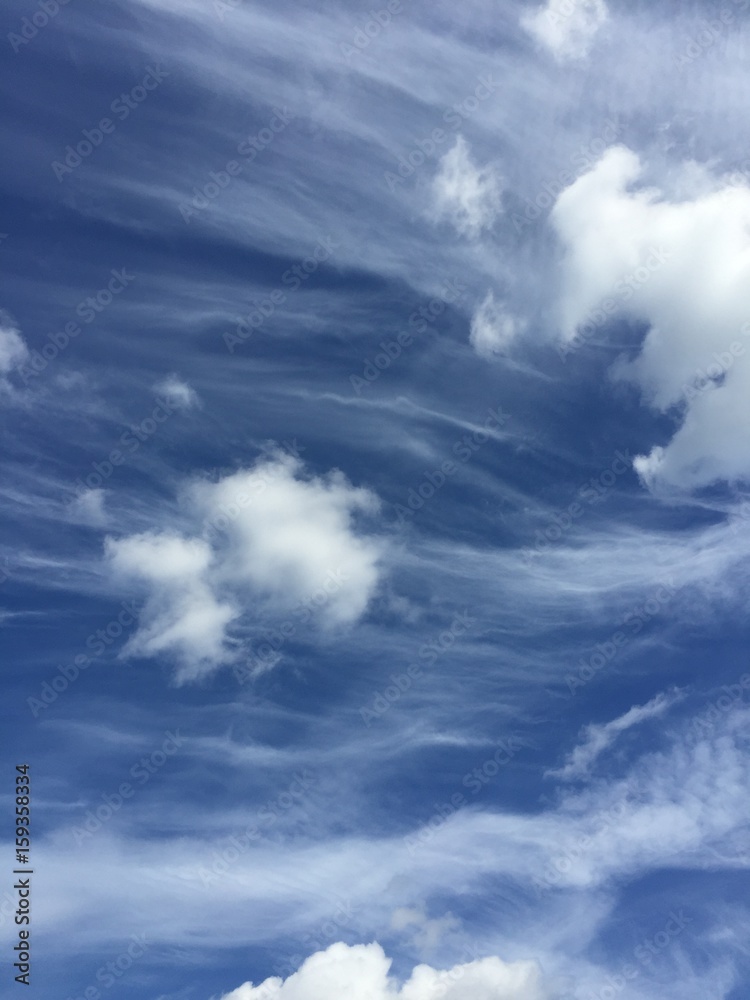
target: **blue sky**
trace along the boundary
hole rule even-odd
[[[715,5],[579,0],[376,4],[135,0],[8,1],[3,10],[0,356],[3,450],[0,615],[5,641],[6,774],[23,761],[31,766],[34,868],[31,996],[117,1000],[743,1000],[750,990],[748,665],[750,309],[750,154],[746,144],[747,0]],[[5,865],[0,922],[6,956],[17,941],[10,865]],[[3,857],[13,859],[11,785]],[[7,963],[1,995],[19,991]]]

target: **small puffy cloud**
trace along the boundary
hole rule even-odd
[[[672,439],[634,460],[636,470],[651,489],[691,490],[719,481],[737,482],[750,480],[750,461],[742,435],[736,432],[750,421],[750,322],[750,187],[740,182],[713,178],[693,164],[686,167],[691,179],[688,191],[670,197],[656,189],[637,186],[643,171],[639,156],[622,146],[609,149],[594,168],[561,193],[550,217],[566,250],[562,267],[561,336],[572,345],[590,329],[604,330],[610,318],[617,317],[648,328],[639,354],[631,360],[621,359],[612,374],[638,385],[646,402],[655,410],[673,415],[679,423]]]
[[[88,525],[97,527],[107,525],[108,519],[104,505],[105,491],[101,489],[88,489],[73,499],[69,507],[69,514],[75,520]]]
[[[153,385],[153,391],[157,397],[165,398],[172,408],[186,410],[200,406],[200,400],[198,395],[188,384],[173,373]]]
[[[179,662],[178,680],[190,680],[203,676],[238,655],[237,643],[230,648],[227,630],[246,608],[261,609],[301,625],[314,618],[327,628],[353,624],[364,612],[378,584],[381,547],[373,538],[359,535],[353,522],[357,513],[375,513],[379,500],[369,490],[353,487],[338,470],[321,477],[306,476],[300,459],[278,454],[214,483],[193,483],[186,488],[183,499],[195,526],[190,538],[167,531],[106,540],[106,554],[114,571],[122,578],[140,580],[148,595],[138,630],[125,648],[125,655],[152,656],[167,652]]]
[[[493,292],[489,291],[472,318],[470,333],[470,342],[479,356],[489,359],[507,353],[523,328],[521,323],[507,311],[504,306],[496,301]]]
[[[608,18],[608,9],[604,0],[548,0],[547,5],[523,16],[520,23],[536,40],[547,48],[558,61],[581,59],[587,55],[599,30]]]
[[[225,532],[227,542],[223,549],[223,574],[238,587],[246,584],[281,609],[306,600],[334,577],[342,586],[332,587],[322,614],[329,624],[342,625],[353,623],[364,612],[378,580],[379,547],[370,539],[358,537],[353,528],[353,516],[358,512],[375,513],[380,503],[369,490],[353,487],[342,473],[335,471],[324,477],[304,477],[302,461],[288,455],[277,455],[247,471],[238,472],[215,484],[200,484],[193,492],[209,523],[221,518],[223,510],[229,512]]]
[[[28,348],[20,333],[7,313],[0,312],[0,388],[10,389],[7,377],[27,362],[30,355]]]
[[[647,720],[662,716],[667,711],[682,697],[678,691],[668,695],[660,694],[643,706],[635,706],[618,718],[606,724],[591,724],[583,730],[584,741],[573,750],[564,767],[546,772],[548,776],[556,777],[562,780],[569,780],[587,777],[592,766],[599,756],[610,747],[621,733]]]
[[[492,164],[479,169],[472,161],[466,141],[460,135],[454,146],[442,158],[432,186],[433,203],[432,214],[436,220],[447,219],[461,235],[475,239],[485,230],[491,228],[501,210],[501,198],[502,184],[501,179]]]
[[[153,657],[165,652],[173,655],[179,663],[178,681],[194,680],[228,658],[225,643],[225,629],[238,613],[235,607],[217,598],[208,576],[212,560],[212,551],[204,540],[186,539],[170,533],[144,533],[118,540],[106,539],[106,553],[115,572],[124,577],[141,581],[147,588],[148,596],[140,617],[138,630],[124,647],[123,655]]]
[[[357,1000],[466,1000],[467,996],[475,1000],[549,1000],[551,993],[544,988],[539,967],[531,961],[505,963],[495,956],[441,971],[425,965],[417,965],[408,981],[401,986],[389,976],[391,962],[377,943],[351,946],[337,942],[323,952],[313,954],[289,979],[272,978],[256,986],[248,982],[225,996],[223,1000]]]

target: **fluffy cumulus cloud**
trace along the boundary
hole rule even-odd
[[[427,965],[417,965],[408,981],[401,985],[389,976],[391,962],[378,944],[349,946],[337,943],[307,959],[298,971],[285,980],[278,978],[269,979],[257,986],[247,983],[225,996],[223,1000],[346,1000],[480,1000],[547,1000],[551,995],[544,987],[538,965],[529,961],[506,963],[493,956],[441,972]]]
[[[588,53],[596,35],[608,17],[608,10],[604,0],[548,0],[547,5],[523,16],[522,25],[528,31],[560,61],[584,58]]]
[[[153,387],[153,391],[157,396],[165,398],[172,408],[186,410],[199,406],[201,401],[194,389],[177,375],[173,373],[156,383]]]
[[[175,534],[166,533],[145,533],[118,540],[107,539],[106,550],[115,572],[123,576],[138,579],[148,586],[148,598],[141,614],[140,627],[124,648],[124,655],[151,657],[167,652],[173,654],[180,664],[179,679],[194,679],[226,658],[224,643],[226,626],[237,614],[237,608],[217,598],[208,577],[213,555],[208,543],[200,539],[187,539]]]
[[[470,331],[470,342],[479,356],[489,359],[506,353],[522,330],[519,320],[509,313],[503,304],[497,302],[491,290],[477,309],[472,319]]]
[[[561,194],[551,216],[566,251],[562,274],[561,333],[570,350],[581,346],[593,331],[603,332],[611,318],[619,317],[646,328],[645,338],[637,357],[620,360],[613,370],[617,377],[637,383],[646,402],[657,411],[673,414],[679,426],[669,442],[636,459],[635,466],[644,481],[654,489],[694,489],[719,481],[740,482],[750,479],[750,457],[739,429],[750,420],[750,188],[733,178],[715,179],[694,164],[686,166],[672,194],[638,184],[644,169],[638,156],[625,147],[609,149],[596,166]]]
[[[167,530],[107,541],[106,553],[114,570],[121,576],[140,579],[148,593],[139,629],[126,648],[126,654],[146,656],[169,652],[180,662],[180,679],[194,679],[239,654],[229,642],[226,628],[245,611],[261,610],[272,616],[290,616],[299,624],[315,618],[324,628],[351,625],[363,614],[378,583],[381,546],[372,537],[359,535],[354,522],[357,514],[375,514],[379,501],[368,489],[353,487],[342,473],[334,471],[325,476],[307,476],[299,459],[279,453],[215,482],[191,483],[182,497],[195,531],[189,538]]]
[[[479,237],[483,231],[492,228],[501,209],[502,181],[494,165],[477,167],[472,160],[468,145],[460,136],[453,147],[442,158],[432,186],[433,205],[432,214],[436,220],[448,220],[462,236],[474,239]]]

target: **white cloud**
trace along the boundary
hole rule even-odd
[[[223,576],[234,585],[246,584],[278,608],[286,610],[326,589],[329,595],[320,613],[330,625],[349,625],[362,615],[377,584],[379,548],[371,539],[357,537],[352,524],[356,512],[374,513],[380,504],[375,495],[366,489],[353,487],[342,473],[334,471],[324,477],[305,477],[302,463],[289,455],[277,455],[247,471],[238,472],[215,484],[201,484],[193,489],[193,496],[211,525],[224,523]]]
[[[89,525],[97,527],[107,525],[108,519],[104,505],[105,491],[101,489],[89,489],[74,498],[69,509],[71,515],[77,520]]]
[[[504,306],[496,302],[493,292],[489,291],[472,318],[470,333],[470,342],[480,356],[489,359],[497,355],[506,353],[522,330],[522,325],[517,319],[507,312]]]
[[[633,361],[620,360],[613,373],[638,384],[646,401],[659,412],[680,412],[683,421],[670,442],[635,460],[635,468],[651,488],[694,489],[721,480],[733,482],[750,479],[750,460],[738,427],[746,426],[750,417],[750,368],[747,337],[750,331],[750,188],[741,183],[717,181],[691,163],[684,172],[691,177],[692,195],[670,199],[656,189],[631,189],[643,171],[638,156],[624,147],[615,147],[589,172],[560,194],[551,218],[566,249],[561,307],[562,337],[570,342],[589,328],[606,326],[607,314],[647,325],[648,331],[639,355]]]
[[[298,971],[285,980],[272,978],[257,986],[247,983],[225,996],[224,1000],[350,1000],[465,1000],[470,997],[474,1000],[544,1000],[552,995],[544,988],[538,965],[529,961],[506,963],[495,957],[486,958],[444,971],[439,971],[427,965],[417,965],[408,981],[400,987],[389,975],[391,963],[378,943],[350,946],[339,942],[307,959]]]
[[[593,724],[584,728],[584,741],[575,748],[563,768],[548,771],[546,775],[565,780],[582,778],[586,777],[597,758],[612,745],[620,734],[630,728],[646,720],[661,716],[681,697],[679,693],[675,692],[669,695],[660,694],[643,706],[635,706],[618,718],[606,724]]]
[[[29,350],[19,331],[7,313],[0,312],[0,386],[8,390],[9,386],[6,377],[26,362],[29,357]]]
[[[158,396],[165,397],[167,402],[174,408],[184,410],[200,406],[200,398],[193,388],[176,374],[172,373],[153,385],[153,392]]]
[[[501,209],[502,181],[493,165],[478,168],[473,162],[466,141],[459,135],[454,146],[441,159],[438,172],[432,184],[433,204],[432,213],[435,219],[448,219],[461,235],[474,239],[480,236],[483,230],[492,228]]]
[[[546,7],[540,8],[534,12],[523,15],[521,20],[522,26],[534,36],[536,40],[548,48],[558,61],[583,58],[588,54],[596,35],[609,16],[605,0],[548,0]]]
[[[188,680],[206,673],[233,657],[227,645],[226,628],[247,607],[262,607],[274,616],[291,616],[300,625],[314,617],[326,627],[351,625],[363,614],[378,583],[381,548],[372,538],[358,536],[354,526],[355,513],[377,511],[379,501],[369,490],[353,487],[338,470],[323,477],[305,476],[301,461],[281,454],[259,461],[252,469],[239,471],[215,483],[193,483],[186,488],[183,499],[195,524],[192,538],[169,531],[142,534],[107,543],[106,552],[115,572],[144,580],[150,593],[139,630],[125,648],[127,654],[147,656],[169,651],[180,663],[179,679]]]
[[[455,932],[461,929],[460,922],[450,913],[438,918],[430,918],[423,909],[414,907],[399,907],[394,912],[391,918],[390,925],[391,929],[400,933],[411,931],[413,944],[422,952],[432,952]]]
[[[215,597],[208,575],[213,555],[207,543],[199,539],[187,539],[166,532],[159,534],[144,533],[119,540],[106,539],[106,553],[116,573],[141,580],[147,584],[149,595],[141,616],[138,630],[123,649],[124,655],[152,657],[165,652],[175,655],[180,665],[177,677],[181,680],[195,679],[226,659],[225,628],[238,614],[236,607]]]

